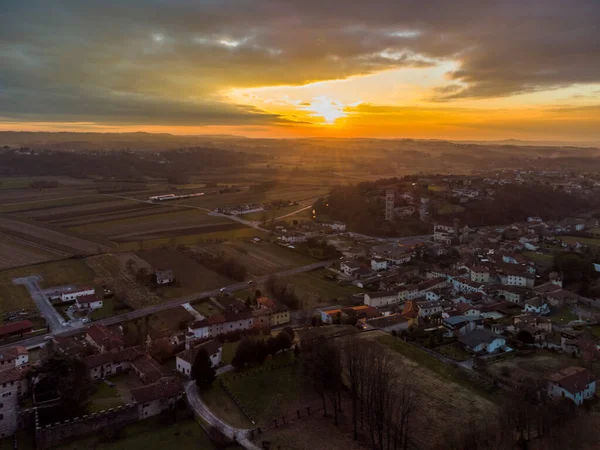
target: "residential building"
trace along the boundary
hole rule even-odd
[[[19,420],[19,398],[27,393],[29,385],[27,374],[31,368],[27,365],[23,365],[18,367],[12,367],[11,369],[0,371],[0,438],[11,436],[15,434],[18,428]]]
[[[387,260],[382,258],[374,257],[376,258],[371,259],[371,270],[376,271],[383,271],[387,269]]]
[[[488,268],[483,266],[472,266],[470,269],[470,277],[471,281],[475,282],[480,284],[489,282],[490,272]]]
[[[410,324],[410,320],[398,314],[392,314],[394,315],[385,316],[367,320],[366,323],[369,327],[380,329],[389,332],[395,331],[398,332],[409,329]]]
[[[340,271],[346,275],[349,276],[356,277],[361,269],[362,265],[360,262],[356,261],[345,261],[340,264]]]
[[[541,315],[550,314],[550,309],[547,303],[540,297],[535,297],[535,298],[525,301],[525,304],[523,312],[526,313],[531,313]]]
[[[400,299],[397,292],[391,291],[382,291],[373,293],[369,292],[364,294],[364,304],[370,306],[376,307],[380,307],[387,306],[399,303]]]
[[[146,355],[140,347],[131,347],[124,349],[96,354],[85,357],[84,362],[87,369],[89,378],[93,380],[100,380],[110,376],[129,371],[131,367],[131,362]]]
[[[485,329],[476,329],[463,335],[459,336],[458,340],[465,348],[465,349],[474,353],[493,353],[498,351],[504,347],[506,343],[506,339],[504,337],[496,335],[490,331]]]
[[[581,367],[569,367],[553,374],[548,377],[548,397],[555,399],[567,398],[571,400],[577,405],[581,405],[586,400],[594,397],[596,389],[596,377],[588,370]]]
[[[288,244],[292,244],[305,242],[308,238],[308,236],[304,233],[299,232],[295,231],[287,231],[289,232],[285,232],[280,235],[279,239],[284,242]]]
[[[124,349],[124,341],[104,325],[92,324],[86,331],[86,341],[90,343],[94,347],[101,352],[115,351]]]
[[[254,319],[252,311],[244,311],[237,313],[231,313],[217,314],[209,317],[209,318],[194,322],[189,328],[189,332],[193,334],[195,338],[205,339],[206,338],[214,337],[234,331],[241,330],[247,330],[252,328],[254,324]]]
[[[193,348],[183,351],[176,356],[176,370],[185,375],[190,376],[193,364],[200,349],[204,349],[207,353],[210,359],[212,366],[215,367],[221,363],[222,357],[222,343],[217,339],[212,339]]]
[[[77,309],[97,309],[102,308],[103,304],[103,300],[94,294],[90,295],[81,296],[76,298],[75,303]]]
[[[25,347],[21,346],[14,346],[0,351],[0,371],[8,370],[26,365],[29,363],[29,352]]]
[[[64,292],[61,294],[60,298],[62,302],[67,302],[74,301],[78,298],[83,296],[94,295],[96,290],[92,288],[82,288],[77,290]]]
[[[442,320],[442,326],[445,330],[446,336],[460,336],[468,333],[474,330],[479,326],[482,326],[483,321],[480,318],[457,315],[457,316],[448,317]]]
[[[418,313],[419,317],[429,317],[436,314],[440,314],[443,310],[441,303],[438,301],[424,301],[420,302],[417,302]]]
[[[133,399],[138,405],[138,409],[139,419],[142,420],[157,415],[166,410],[174,408],[177,401],[182,398],[184,392],[182,382],[177,377],[164,377],[151,384],[137,388],[131,389],[130,393]]]

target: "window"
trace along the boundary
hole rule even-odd
[[[12,392],[6,392],[5,394],[4,392],[2,396],[4,397],[11,396],[12,394]]]

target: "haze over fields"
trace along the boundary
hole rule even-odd
[[[129,132],[140,131],[180,134],[232,134],[256,137],[361,137],[472,140],[506,140],[562,141],[596,145],[600,144],[600,3],[595,0],[550,0],[487,2],[468,0],[423,2],[380,0],[370,2],[241,0],[216,2],[181,0],[165,2],[148,0],[85,2],[72,0],[42,1],[4,0],[0,20],[0,130]]]

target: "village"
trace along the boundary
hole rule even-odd
[[[576,406],[595,402],[600,345],[599,304],[594,292],[596,275],[594,236],[598,231],[598,219],[584,216],[544,220],[541,214],[530,215],[523,221],[500,226],[470,226],[459,219],[434,221],[431,206],[447,195],[470,198],[493,194],[493,189],[477,190],[467,176],[451,182],[468,187],[447,190],[438,178],[417,196],[412,180],[406,189],[384,186],[379,190],[382,220],[393,223],[418,215],[431,227],[431,234],[391,238],[372,237],[347,230],[346,222],[319,218],[314,209],[285,220],[255,221],[271,233],[249,239],[247,245],[266,248],[276,245],[314,257],[315,250],[322,261],[305,267],[318,272],[325,289],[345,294],[306,304],[287,287],[285,278],[277,279],[268,273],[174,302],[101,318],[94,314],[116,300],[111,287],[76,284],[39,288],[38,279],[24,278],[18,282],[25,285],[48,323],[45,335],[31,331],[40,325],[16,316],[0,329],[4,342],[0,372],[3,398],[0,426],[1,437],[16,436],[22,428],[34,427],[37,448],[50,448],[82,438],[109,426],[123,427],[180,410],[192,410],[209,424],[205,428],[230,444],[255,449],[266,420],[242,399],[247,386],[235,393],[236,374],[259,370],[267,355],[285,368],[301,358],[307,342],[315,342],[315,335],[338,341],[348,335],[377,336],[377,341],[410,354],[413,348],[426,358],[456,371],[457,376],[489,392],[520,390],[534,379],[538,395],[551,400],[569,399]],[[80,366],[92,384],[87,406],[77,415],[59,417],[44,413],[61,404],[61,387],[50,382],[64,361]],[[199,356],[205,355],[223,390],[219,395],[198,393],[194,387]],[[178,269],[162,265],[144,278],[158,291],[178,289]],[[237,423],[221,411],[224,396],[246,417]],[[258,342],[266,345],[265,356],[255,361],[257,349],[247,350]],[[511,183],[521,183],[525,175],[516,172]],[[510,183],[500,176],[487,184]],[[585,270],[571,267],[572,262],[587,264]],[[574,189],[571,180],[560,189]]]

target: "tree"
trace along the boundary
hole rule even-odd
[[[293,343],[293,338],[284,330],[278,334],[275,339],[277,343],[279,350],[285,350],[290,349]]]
[[[200,348],[194,361],[191,372],[191,378],[195,380],[197,388],[204,389],[209,388],[216,376],[216,373],[209,356],[207,352],[204,348]]]
[[[292,340],[293,341],[295,337],[295,332],[293,328],[289,326],[287,326],[283,328],[282,332],[284,332],[288,334]]]

